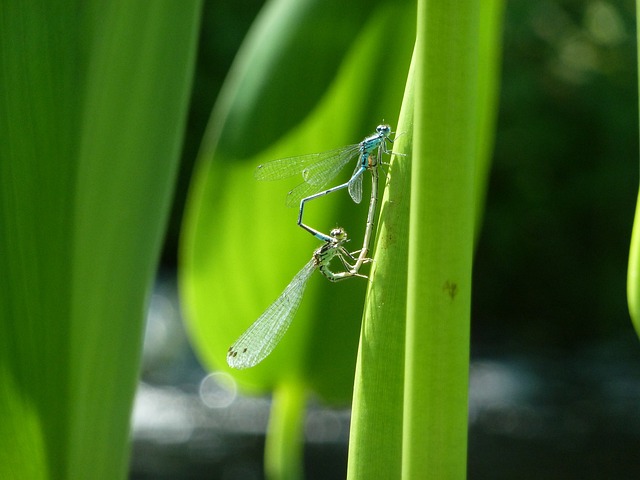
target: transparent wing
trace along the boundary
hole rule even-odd
[[[242,369],[252,367],[264,360],[273,350],[283,337],[291,323],[299,307],[304,292],[309,279],[316,267],[312,258],[296,275],[282,293],[265,311],[237,340],[229,349],[227,355],[227,363],[231,368]]]
[[[351,197],[355,203],[359,204],[362,199],[362,178],[366,169],[359,164],[358,164],[355,169],[351,178],[348,183],[348,190]]]
[[[321,173],[314,171],[312,173],[311,181],[306,181],[298,185],[288,192],[286,200],[286,205],[289,207],[297,207],[302,199],[318,193],[323,190],[328,183],[338,175],[339,171],[343,168],[345,163],[353,157],[344,157],[346,160],[340,163],[335,163],[329,168],[324,169]],[[347,183],[343,186],[346,187]]]
[[[345,147],[340,151],[340,155],[333,157],[329,157],[320,161],[313,163],[303,170],[302,174],[305,182],[317,186],[319,190],[335,177],[342,170],[345,165],[355,157],[359,155],[360,146],[356,144]]]
[[[254,175],[256,179],[269,181],[282,179],[291,177],[297,174],[302,174],[305,181],[313,183],[315,175],[320,174],[328,167],[322,167],[326,165],[330,166],[336,163],[343,165],[348,162],[360,148],[358,144],[355,144],[324,152],[285,158],[276,160],[259,165],[256,169]]]
[[[298,206],[300,200],[319,192],[332,180],[336,177],[345,164],[358,154],[360,146],[356,144],[327,152],[275,160],[257,167],[255,174],[257,180],[275,180],[290,177],[297,174],[301,174],[304,181],[289,192],[286,201],[288,207]]]

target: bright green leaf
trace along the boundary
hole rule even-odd
[[[194,61],[200,6],[198,1],[174,3],[117,1],[111,2],[4,2],[0,11],[0,82],[3,94],[0,104],[0,373],[0,478],[122,478],[127,474],[129,420],[139,367],[144,309],[156,267],[173,188]]]

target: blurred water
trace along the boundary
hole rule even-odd
[[[515,352],[475,345],[470,375],[469,479],[604,479],[640,479],[640,349],[635,338],[617,342],[572,352]],[[270,406],[268,398],[249,398],[239,395],[231,376],[223,373],[206,373],[198,364],[185,339],[178,312],[175,288],[171,278],[159,281],[151,303],[145,345],[143,376],[139,386],[132,421],[133,450],[130,479],[261,479],[264,441]],[[305,474],[308,479],[340,479],[345,477],[350,413],[348,409],[330,409],[310,404],[305,425]]]

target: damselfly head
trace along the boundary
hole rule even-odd
[[[330,235],[332,238],[341,243],[347,241],[347,234],[345,230],[341,227],[338,227],[331,230]]]
[[[391,128],[389,125],[385,124],[381,124],[376,127],[376,132],[381,135],[385,137],[389,136],[391,133]]]

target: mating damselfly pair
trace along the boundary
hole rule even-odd
[[[229,366],[239,369],[255,366],[269,355],[285,334],[299,307],[306,285],[316,268],[329,280],[333,282],[355,277],[368,278],[358,272],[362,265],[371,261],[367,256],[374,223],[378,194],[378,166],[382,161],[382,154],[391,154],[386,143],[393,143],[391,127],[383,124],[378,126],[375,133],[367,137],[360,143],[325,152],[275,160],[257,167],[255,177],[259,180],[278,180],[301,174],[304,181],[287,194],[287,206],[300,205],[297,224],[323,242],[313,253],[311,260],[298,272],[282,293],[265,311],[236,341],[228,350],[227,359]],[[306,202],[346,188],[354,201],[360,204],[362,197],[362,176],[367,169],[371,174],[372,182],[371,195],[362,249],[350,253],[343,245],[349,240],[343,228],[334,228],[328,235],[303,223],[304,206]],[[327,184],[333,180],[347,163],[357,156],[358,161],[354,171],[348,182],[326,189]],[[330,268],[330,263],[335,257],[341,261],[344,271],[334,273]]]

